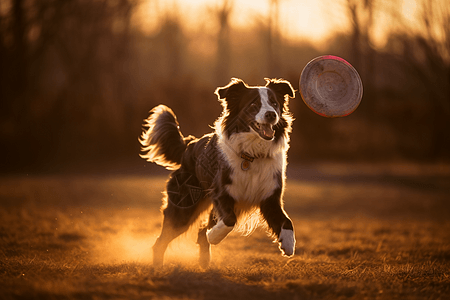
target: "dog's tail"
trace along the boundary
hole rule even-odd
[[[179,129],[179,125],[176,117],[171,109],[164,105],[158,105],[150,111],[150,114],[148,118],[144,120],[143,129],[142,133],[139,139],[142,153],[140,156],[150,162],[153,162],[170,170],[174,170],[180,167],[182,157],[187,145],[194,137],[192,136],[184,137]]]

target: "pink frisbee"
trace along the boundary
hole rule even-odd
[[[357,108],[361,101],[363,93],[363,87],[361,79],[357,71],[352,65],[342,58],[330,55],[318,57],[310,61],[304,68],[301,74],[300,81],[300,91],[302,98],[305,103],[311,110],[320,115],[326,117],[341,117],[349,115]]]

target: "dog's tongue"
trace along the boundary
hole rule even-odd
[[[272,125],[268,124],[260,124],[261,132],[264,138],[268,139],[272,139],[274,136],[274,131],[272,127]]]

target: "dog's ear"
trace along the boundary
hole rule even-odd
[[[247,85],[241,79],[237,78],[232,78],[229,84],[224,87],[220,87],[215,90],[215,93],[221,101],[222,99],[228,98],[245,89],[247,89]]]
[[[284,97],[287,95],[292,98],[296,97],[295,96],[295,91],[292,87],[289,81],[281,79],[273,79],[265,78],[266,82],[266,86],[278,94],[282,95]]]

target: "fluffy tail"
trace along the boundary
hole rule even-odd
[[[171,109],[164,105],[158,105],[150,111],[150,114],[148,118],[144,120],[143,129],[142,133],[139,139],[141,146],[141,151],[143,152],[140,156],[150,162],[153,162],[170,170],[174,170],[180,167],[182,156],[186,148],[187,143],[194,138],[193,136],[184,137],[180,131],[178,122],[175,115]]]

